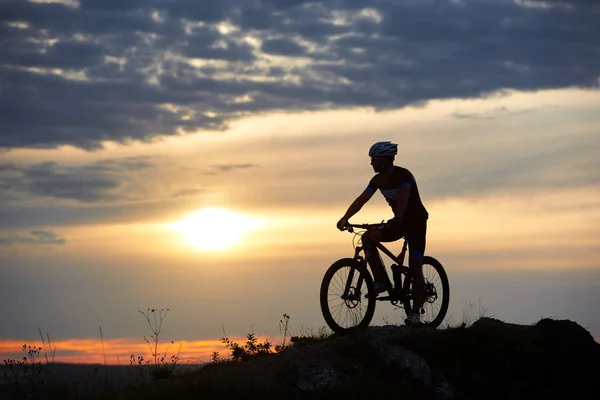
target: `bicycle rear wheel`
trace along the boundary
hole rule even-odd
[[[352,258],[345,258],[337,261],[329,267],[324,276],[320,290],[320,305],[323,316],[328,326],[336,333],[345,334],[352,330],[366,328],[372,319],[375,311],[376,295],[372,277],[365,267]]]
[[[450,291],[448,277],[441,263],[434,258],[426,255],[423,260],[423,273],[425,280],[425,288],[423,302],[423,306],[424,314],[421,315],[421,321],[423,325],[435,328],[439,326],[445,317],[448,310]],[[412,280],[409,276],[404,282],[403,287],[404,292],[408,294],[409,300],[404,302],[405,311],[408,313],[412,308],[413,304],[412,295]]]

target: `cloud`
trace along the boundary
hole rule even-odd
[[[18,202],[24,194],[42,198],[50,198],[71,200],[83,203],[90,203],[110,201],[124,198],[123,193],[119,191],[130,179],[128,173],[150,168],[154,165],[143,157],[131,157],[119,160],[105,160],[78,166],[63,166],[55,162],[50,161],[29,165],[19,165],[8,163],[0,164],[0,186],[5,189],[6,195],[0,198],[3,203]]]
[[[592,9],[596,9],[600,8],[596,0],[512,0],[517,4],[523,7],[544,8],[558,7],[562,7],[570,9],[577,7],[582,7]]]
[[[60,168],[57,164],[51,163],[42,163],[30,167],[25,171],[24,176],[28,181],[27,186],[27,191],[35,196],[62,198],[77,200],[83,202],[92,202],[104,200],[109,200],[114,198],[113,191],[122,185],[118,178],[100,173],[94,174],[90,172],[84,173],[76,169],[68,168]]]
[[[266,40],[262,42],[261,50],[266,53],[277,54],[287,56],[300,56],[305,54],[307,49],[303,46],[290,39],[274,39],[270,40]]]
[[[153,218],[159,217],[163,219],[173,218],[182,204],[176,200],[203,193],[197,190],[196,192],[178,193],[171,195],[171,199],[164,199],[147,202],[142,201],[119,204],[96,203],[88,206],[59,204],[11,206],[0,209],[0,228],[5,229],[24,228],[38,226],[66,226],[111,223],[130,223],[147,222]]]
[[[36,147],[49,148],[70,145],[89,150],[100,148],[105,140],[126,143],[132,140],[148,141],[157,136],[226,129],[231,120],[263,112],[359,107],[394,109],[438,99],[479,97],[507,89],[528,90],[571,87],[597,87],[600,74],[600,24],[600,9],[595,1],[507,1],[409,1],[343,0],[322,4],[298,0],[276,1],[271,0],[203,2],[191,1],[115,1],[82,0],[75,6],[53,3],[10,0],[0,3],[0,32],[3,50],[0,54],[0,148]],[[108,181],[98,184],[107,193],[112,183]]]
[[[233,170],[240,169],[245,169],[254,168],[258,166],[254,164],[225,164],[223,165],[213,165],[212,167],[216,169],[221,172],[229,172]]]
[[[201,188],[187,188],[189,189],[184,189],[177,192],[173,194],[174,199],[175,198],[192,196],[196,196],[198,195],[206,192],[206,190]]]
[[[0,237],[0,245],[12,245],[16,244],[35,245],[62,245],[66,244],[66,240],[56,235],[53,231],[43,230],[30,230],[30,236],[26,237],[22,236],[6,237]]]
[[[86,163],[68,165],[53,161],[48,161],[31,164],[0,162],[0,229],[45,226],[81,225],[107,222],[136,222],[155,217],[167,218],[175,216],[180,209],[198,200],[201,195],[211,195],[210,179],[204,179],[200,184],[197,180],[197,169],[185,166],[153,156],[137,156],[118,159],[107,159]],[[220,174],[235,169],[251,168],[251,164],[224,164],[212,167]]]
[[[510,110],[506,107],[502,106],[486,112],[471,113],[461,112],[455,112],[451,115],[455,118],[460,119],[472,120],[474,121],[479,120],[483,120],[487,121],[495,119],[512,115],[522,114],[529,113],[534,111],[534,109],[530,109]]]
[[[201,172],[200,174],[204,176],[216,176],[224,173],[228,173],[234,170],[248,169],[255,168],[259,165],[247,163],[245,164],[219,164],[210,166],[211,170]]]

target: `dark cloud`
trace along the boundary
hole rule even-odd
[[[187,36],[185,41],[181,45],[181,53],[186,57],[210,60],[238,61],[249,62],[255,59],[252,47],[247,43],[223,35],[213,26],[203,26],[195,29]]]
[[[28,195],[45,198],[65,199],[85,203],[91,203],[123,199],[124,195],[117,190],[130,180],[128,172],[150,168],[154,165],[143,157],[133,157],[120,160],[106,160],[79,166],[62,166],[54,162],[46,162],[25,166],[21,166],[8,163],[0,164],[0,185],[9,196],[0,198],[3,203],[13,203],[19,200],[19,196]]]
[[[266,53],[276,54],[280,55],[291,56],[298,56],[303,55],[306,51],[305,47],[289,39],[274,39],[272,40],[267,40],[262,43],[261,50]]]
[[[149,140],[157,136],[226,128],[229,121],[254,113],[366,106],[378,109],[400,108],[434,99],[478,97],[506,89],[529,90],[572,87],[597,87],[600,74],[600,8],[596,0],[514,0],[461,1],[439,0],[420,1],[340,0],[324,3],[295,0],[277,1],[271,0],[175,1],[153,0],[81,0],[77,8],[63,4],[8,0],[0,2],[0,148],[73,146],[91,150],[100,147],[103,141]],[[110,192],[113,180],[97,181],[97,189],[85,189],[85,193]],[[302,56],[303,64],[286,63],[284,58]]]
[[[109,221],[131,223],[148,220],[159,216],[176,218],[180,210],[196,203],[201,196],[213,190],[206,181],[198,182],[196,169],[186,168],[154,156],[138,156],[119,159],[106,159],[83,164],[67,165],[49,161],[28,165],[0,161],[0,229],[31,228],[42,226],[61,226],[94,224]],[[249,164],[213,166],[216,175],[238,168],[251,168]],[[183,181],[178,183],[169,178],[174,175]]]
[[[16,244],[35,245],[62,245],[66,244],[66,240],[56,235],[53,231],[43,230],[30,230],[30,236],[0,237],[0,245],[12,245]]]
[[[61,198],[76,200],[83,202],[92,202],[104,200],[109,200],[115,198],[112,192],[121,185],[120,180],[115,177],[102,174],[94,174],[89,171],[84,173],[76,169],[64,168],[58,169],[54,163],[46,163],[32,166],[25,171],[24,176],[27,182],[27,191],[35,196]]]
[[[37,205],[15,205],[0,208],[0,229],[32,228],[39,226],[67,226],[105,223],[108,221],[122,223],[134,223],[144,219],[148,220],[148,215],[157,215],[174,204],[163,203],[149,204],[140,203],[130,204],[98,203],[83,205],[75,205],[53,204],[49,202],[47,204]]]

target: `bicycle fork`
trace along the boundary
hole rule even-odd
[[[342,298],[344,300],[351,300],[360,293],[363,279],[361,274],[359,277],[356,288],[354,294],[352,291],[352,284],[353,278],[356,268],[352,267],[350,270]]]
[[[362,287],[364,280],[363,275],[359,272],[359,277],[353,293],[352,290],[352,285],[354,274],[358,268],[351,266],[342,297],[343,300],[351,300],[356,299],[357,296],[360,301],[360,295]],[[364,263],[366,268],[366,262],[359,254],[362,248],[358,247],[355,252],[354,260],[360,263]]]

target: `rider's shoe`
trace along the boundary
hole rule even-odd
[[[420,314],[416,312],[410,312],[405,320],[405,324],[408,326],[420,326],[423,324],[422,323],[420,319]]]
[[[385,292],[387,289],[383,283],[379,282],[375,282],[374,285],[376,293],[379,294]]]

